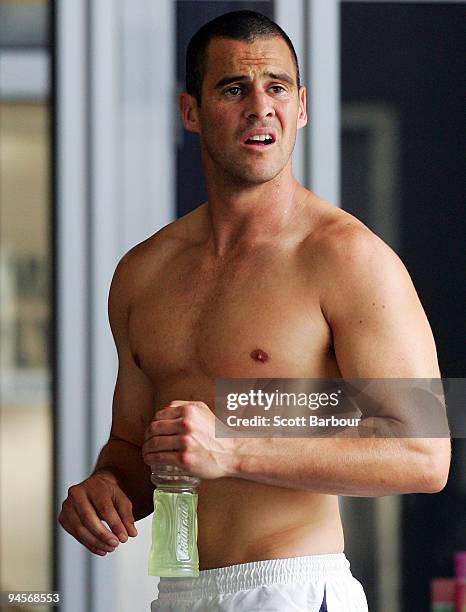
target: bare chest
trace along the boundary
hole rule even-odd
[[[194,260],[173,265],[153,286],[136,299],[131,310],[129,331],[132,350],[141,367],[155,384],[192,377],[219,378],[280,377],[322,377],[336,375],[335,364],[329,351],[331,344],[331,332],[320,310],[318,288],[310,286],[292,260],[271,258],[268,262],[260,260],[246,264],[242,263],[223,269],[221,273]]]

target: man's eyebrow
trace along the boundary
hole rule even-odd
[[[243,82],[248,81],[251,79],[247,76],[243,75],[229,75],[231,76],[226,76],[221,79],[216,83],[215,88],[215,89],[219,89],[231,83],[236,82]]]
[[[270,73],[266,73],[266,75],[274,80],[276,80],[286,82],[291,85],[295,85],[295,81],[294,80],[289,74],[285,73],[274,73],[268,72]]]
[[[250,77],[245,75],[227,75],[218,81],[215,85],[215,89],[220,89],[232,83],[237,82],[245,82],[250,81]],[[274,80],[286,82],[290,85],[295,85],[295,81],[291,76],[286,73],[279,73],[267,72],[263,75]]]

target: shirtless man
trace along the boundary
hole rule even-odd
[[[348,570],[337,495],[370,496],[442,490],[447,480],[450,456],[449,440],[324,438],[215,438],[214,381],[218,378],[341,378],[440,377],[432,331],[406,269],[396,254],[361,222],[301,186],[292,175],[291,158],[297,129],[306,125],[306,90],[299,82],[299,67],[290,41],[278,26],[259,14],[243,11],[227,14],[204,26],[191,40],[187,61],[187,92],[180,95],[180,108],[185,129],[199,134],[209,201],[133,248],[118,263],[110,289],[109,316],[119,358],[110,437],[90,477],[70,489],[59,518],[61,525],[93,553],[104,555],[137,533],[133,523],[153,512],[153,492],[148,465],[155,462],[182,466],[202,479],[198,492],[200,578],[196,579],[162,579],[152,610],[323,610],[352,612],[367,609],[363,589]],[[272,137],[263,143],[252,140],[265,135]]]

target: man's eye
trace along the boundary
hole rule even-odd
[[[275,85],[270,88],[272,89],[274,93],[281,93],[286,91],[284,87],[280,85]]]
[[[242,90],[240,87],[236,86],[232,87],[230,87],[225,93],[234,97],[238,96],[241,92]]]

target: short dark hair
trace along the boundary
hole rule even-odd
[[[291,52],[296,68],[296,78],[298,89],[300,85],[300,77],[298,59],[291,40],[279,25],[264,15],[253,11],[242,10],[226,13],[216,18],[203,25],[193,36],[188,45],[186,55],[186,91],[195,97],[199,105],[201,104],[201,94],[202,84],[205,72],[206,53],[209,42],[215,38],[223,38],[241,40],[251,43],[260,38],[280,37],[285,41]]]

